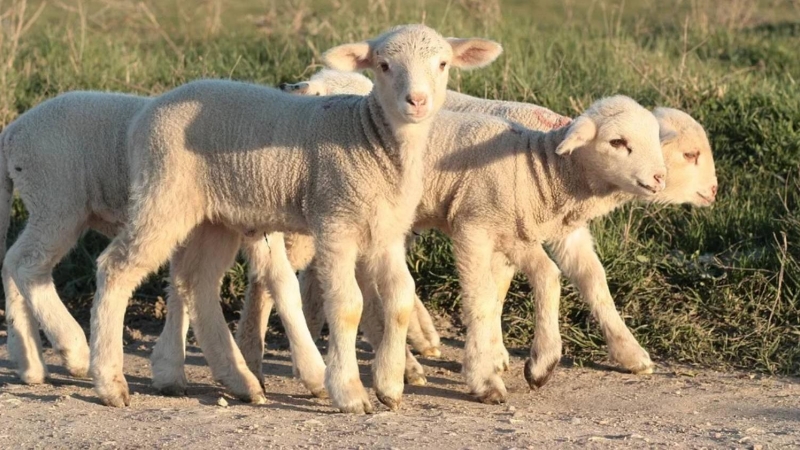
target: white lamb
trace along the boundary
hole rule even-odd
[[[567,237],[549,242],[553,256],[560,267],[579,289],[583,297],[590,305],[607,339],[611,356],[625,368],[634,373],[644,373],[652,370],[652,363],[647,352],[642,349],[615,309],[602,266],[594,250],[592,239],[586,226],[576,230]],[[657,108],[653,111],[663,130],[673,130],[675,138],[662,143],[664,155],[668,169],[667,188],[649,200],[661,203],[689,203],[698,206],[707,206],[713,202],[717,191],[717,181],[710,146],[703,128],[687,114],[671,108]],[[449,91],[445,107],[466,112],[478,112],[507,117],[532,129],[549,130],[561,124],[568,123],[569,119],[539,106],[522,103],[481,99]],[[561,342],[557,326],[549,327],[537,327],[537,337],[534,341],[535,359],[529,364],[528,377],[532,386],[540,386],[546,382],[560,356]],[[501,255],[496,255],[494,275],[499,288],[498,297],[502,303],[516,269]],[[318,309],[318,296],[308,295],[303,298],[305,312],[313,335],[317,336],[323,319],[320,314],[314,314]],[[315,290],[310,270],[302,275],[303,291],[313,294]],[[500,305],[495,330],[497,342],[503,342],[500,327]],[[408,376],[419,369],[419,365],[409,357]],[[420,303],[416,310],[416,317],[428,317]],[[324,80],[336,79],[334,71],[329,71]],[[558,323],[556,317],[543,320],[549,324]],[[507,354],[503,348],[504,358],[503,366],[507,366]],[[244,314],[241,321],[246,322],[250,319]],[[417,345],[424,346],[424,336],[418,336],[423,343]],[[351,74],[345,80],[354,80]],[[409,330],[409,341],[411,336],[412,325]]]
[[[445,39],[424,25],[398,27],[370,41],[339,46],[325,53],[327,64],[343,70],[372,69],[376,72],[376,86],[368,96],[300,97],[249,84],[215,80],[195,81],[155,98],[138,114],[129,131],[132,207],[125,227],[98,259],[97,291],[92,312],[91,368],[96,390],[105,405],[129,405],[128,387],[122,372],[122,327],[125,307],[131,290],[175,251],[170,262],[174,288],[186,302],[198,340],[214,375],[240,397],[256,402],[265,401],[257,378],[248,370],[227,329],[218,304],[219,284],[243,237],[276,231],[310,232],[315,238],[317,267],[332,335],[324,383],[336,407],[345,412],[371,412],[372,405],[358,375],[354,341],[362,309],[359,283],[375,283],[382,298],[387,328],[373,366],[375,389],[379,399],[393,409],[399,406],[403,389],[404,354],[407,323],[413,303],[413,282],[405,265],[404,236],[409,231],[421,192],[425,149],[431,122],[444,100],[449,66],[473,68],[489,63],[501,52],[499,44],[479,39]],[[301,309],[298,282],[281,244],[271,246],[267,277],[269,293]],[[366,277],[356,280],[356,264]]]
[[[128,205],[128,162],[126,154],[127,130],[133,118],[150,100],[144,97],[98,92],[70,92],[44,102],[23,114],[5,129],[0,137],[0,168],[4,181],[0,194],[0,229],[3,239],[1,247],[5,250],[5,232],[9,225],[12,194],[15,186],[30,215],[25,229],[9,250],[2,266],[6,303],[9,354],[21,381],[32,384],[45,382],[47,371],[42,356],[38,328],[42,327],[52,345],[60,354],[68,371],[74,376],[86,377],[89,365],[89,350],[83,330],[65,308],[56,291],[51,275],[53,268],[75,243],[82,232],[92,228],[112,238],[125,222]],[[182,365],[185,353],[185,336],[188,325],[182,300],[168,301],[168,323],[183,332],[168,335],[159,341],[153,352],[154,386],[166,394],[183,394],[187,385]],[[280,298],[276,302],[292,344],[293,361],[302,381],[314,395],[324,396],[323,374],[324,362],[309,333],[301,312],[283,305]],[[244,252],[251,265],[248,296],[268,296],[254,301],[246,300],[246,304],[272,304],[259,269],[269,258],[269,245],[262,239],[245,242]],[[295,245],[293,255],[308,254]],[[170,362],[179,359],[179,367]]]

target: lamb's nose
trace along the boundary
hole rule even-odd
[[[665,185],[665,175],[663,174],[655,174],[654,177],[653,177],[657,184],[663,188]]]
[[[410,105],[417,107],[425,105],[427,101],[427,97],[422,93],[414,93],[407,95],[406,100]]]
[[[717,193],[718,187],[719,186],[715,185],[711,187],[711,192],[712,198],[715,198]]]

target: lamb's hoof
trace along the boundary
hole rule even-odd
[[[497,389],[491,389],[486,392],[479,396],[478,395],[478,400],[484,404],[497,405],[506,403],[506,397],[504,393]]]
[[[654,369],[654,365],[652,362],[648,365],[642,365],[638,367],[628,369],[632,374],[639,375],[648,375],[653,373]]]
[[[62,350],[60,353],[66,369],[72,377],[83,379],[89,378],[89,362],[90,356],[88,347],[85,343],[78,351],[72,351]]]
[[[72,377],[80,379],[89,379],[89,372],[88,367],[71,367],[67,366],[66,368],[68,372]]]
[[[311,390],[311,394],[315,397],[321,399],[328,399],[329,395],[327,391],[324,387],[319,388]]]
[[[48,374],[46,370],[19,370],[17,374],[23,384],[32,385],[44,384],[47,380]]]
[[[427,380],[424,374],[416,373],[405,373],[405,383],[414,386],[423,386],[427,384]]]
[[[400,408],[401,402],[401,398],[394,398],[390,396],[377,393],[377,396],[380,402],[387,406],[391,411],[396,411]]]
[[[327,385],[327,390],[335,407],[343,413],[354,414],[372,414],[373,408],[369,395],[360,382],[357,379],[342,386],[337,391],[337,386],[331,385]]]
[[[187,395],[187,390],[185,386],[175,385],[165,385],[167,386],[155,387],[160,395],[170,397],[182,397]]]
[[[240,397],[241,400],[247,403],[255,405],[262,405],[267,403],[267,399],[266,399],[265,395],[264,395],[260,393],[256,395],[246,396]]]
[[[543,370],[537,370],[534,366],[533,360],[529,358],[526,362],[524,369],[524,376],[531,389],[536,389],[540,388],[546,384],[554,373],[554,370],[557,364],[557,361],[552,363]]]
[[[498,375],[494,374],[480,384],[478,388],[474,388],[470,391],[477,399],[479,401],[485,404],[491,404],[495,405],[505,403],[507,399],[507,392],[504,384],[502,380]]]
[[[374,410],[372,406],[372,402],[368,399],[356,399],[352,401],[342,404],[336,406],[340,411],[346,414],[371,414]]]
[[[104,405],[118,408],[125,407],[130,405],[130,396],[127,384],[123,376],[119,375],[113,378],[110,382],[104,383],[96,383],[95,388],[101,401]]]
[[[623,367],[623,368],[631,373],[639,375],[644,374],[649,374],[653,373],[654,365],[648,353],[635,341],[628,345],[618,346],[616,348],[623,348],[626,350],[621,352],[617,351],[611,352],[611,358]]]
[[[441,356],[441,352],[439,348],[435,347],[430,347],[420,352],[421,356],[428,358],[440,358]]]

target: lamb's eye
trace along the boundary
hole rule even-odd
[[[440,70],[445,70],[447,66],[447,62],[443,61],[444,62],[441,62],[439,66]]]
[[[379,68],[380,68],[382,72],[387,72],[389,71],[389,67],[388,63],[382,62],[380,63],[379,64]]]
[[[612,147],[616,148],[620,148],[627,147],[627,141],[624,139],[619,138],[621,139],[614,139],[610,141],[609,142]]]
[[[684,158],[688,161],[697,164],[697,163],[699,156],[699,152],[688,152],[683,154]]]

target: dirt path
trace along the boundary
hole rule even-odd
[[[269,405],[255,407],[229,398],[213,381],[198,348],[192,346],[188,355],[189,397],[168,399],[157,395],[149,386],[148,356],[154,340],[148,336],[126,348],[125,371],[133,393],[132,406],[123,410],[103,407],[96,400],[89,381],[70,379],[59,367],[51,349],[46,353],[54,384],[35,386],[19,385],[8,362],[4,330],[0,342],[0,448],[151,447],[218,448],[224,446],[366,448],[611,448],[622,447],[733,448],[800,448],[800,380],[692,370],[661,366],[654,376],[639,377],[606,370],[561,367],[546,388],[530,393],[521,375],[523,360],[514,357],[511,372],[504,377],[511,393],[509,405],[488,406],[477,403],[467,396],[459,375],[460,341],[447,340],[442,360],[423,360],[430,381],[426,387],[407,387],[404,407],[396,414],[379,405],[375,415],[352,416],[336,413],[327,401],[311,398],[291,375],[290,361],[284,342],[267,352],[265,370]],[[360,350],[363,377],[368,381],[368,351]],[[229,406],[216,404],[223,395]]]

